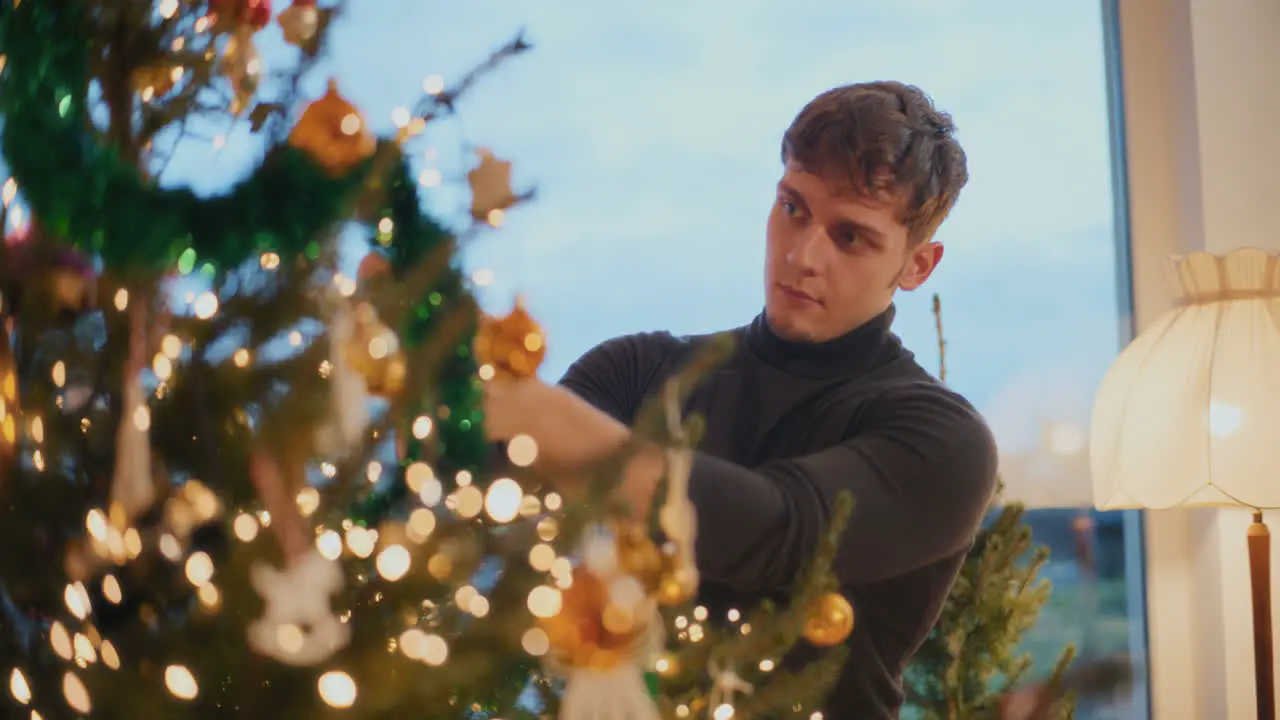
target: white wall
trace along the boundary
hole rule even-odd
[[[1163,277],[1168,255],[1198,250],[1219,253],[1247,245],[1280,250],[1280,43],[1280,3],[1272,0],[1114,0],[1118,7],[1122,65],[1135,318],[1139,331],[1169,307],[1171,295]],[[1153,717],[1158,720],[1255,718],[1252,636],[1245,530],[1250,520],[1246,510],[1186,510],[1147,513],[1147,604]],[[1280,578],[1280,553],[1273,553],[1273,575]]]

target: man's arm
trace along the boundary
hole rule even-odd
[[[902,391],[876,403],[857,435],[828,450],[751,470],[699,453],[689,487],[699,521],[697,556],[702,577],[745,591],[782,589],[790,585],[815,553],[838,494],[846,489],[854,495],[855,508],[841,540],[834,570],[841,585],[868,583],[905,573],[965,549],[979,526],[994,491],[997,458],[993,438],[982,419],[960,399],[927,386]]]
[[[983,420],[959,398],[924,383],[878,400],[862,420],[858,433],[834,448],[752,470],[696,452],[689,490],[699,518],[697,559],[702,577],[746,591],[785,589],[811,559],[826,528],[836,498],[843,489],[852,492],[856,507],[842,538],[834,569],[840,582],[849,586],[900,575],[963,550],[973,537],[994,492],[997,458],[993,439]],[[630,390],[626,371],[613,384],[609,374],[584,373],[583,379],[570,378],[565,387],[552,387],[533,381],[488,389],[486,429],[494,440],[508,439],[515,433],[528,433],[540,444],[542,458],[551,464],[571,467],[605,457],[629,438],[627,425],[605,413],[635,411],[609,403],[626,404]],[[639,513],[647,509],[661,473],[661,459],[650,452],[640,454],[628,469],[622,490]],[[571,473],[557,476],[564,484],[577,482]],[[582,387],[587,399],[577,397],[575,387]]]

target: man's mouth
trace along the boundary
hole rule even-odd
[[[821,304],[819,300],[805,292],[789,285],[779,283],[777,286],[781,292],[793,299],[810,302],[817,304]]]

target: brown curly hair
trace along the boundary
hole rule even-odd
[[[954,136],[955,126],[950,116],[936,108],[929,96],[916,87],[891,80],[847,85],[831,89],[814,98],[798,114],[782,138],[781,155],[784,164],[794,160],[801,168],[841,184],[853,192],[900,205],[899,220],[907,227],[912,245],[930,239],[956,202],[968,178],[966,154]]]

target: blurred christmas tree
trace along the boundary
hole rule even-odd
[[[480,383],[532,375],[545,351],[540,329],[519,307],[504,318],[482,317],[456,263],[459,237],[495,225],[523,198],[510,187],[511,165],[485,150],[470,174],[472,226],[453,234],[423,212],[408,148],[486,72],[529,47],[516,37],[452,87],[434,87],[415,108],[398,111],[396,136],[378,139],[333,83],[321,98],[304,104],[301,90],[341,9],[298,0],[274,18],[295,50],[295,65],[267,72],[253,42],[274,17],[268,0],[0,0],[0,101],[4,157],[14,177],[4,184],[2,226],[18,228],[0,247],[0,657],[10,705],[46,717],[293,717],[442,718],[596,717],[603,708],[635,718],[809,716],[833,679],[853,618],[828,569],[849,498],[787,612],[759,608],[720,627],[689,602],[698,577],[690,555],[694,527],[685,489],[693,433],[676,411],[695,378],[726,348],[712,346],[643,413],[638,435],[669,448],[660,545],[603,498],[630,448],[599,469],[599,498],[571,509],[539,484],[532,444],[517,438],[500,451],[484,441]],[[258,166],[223,194],[205,197],[160,183],[156,176],[191,125],[210,115],[250,123],[268,149]],[[773,671],[774,663],[801,637],[833,648],[828,659],[798,676]],[[353,279],[338,271],[336,240],[355,229],[371,248]]]
[[[1052,590],[1049,581],[1037,577],[1049,555],[1048,547],[1034,543],[1030,526],[1023,522],[1025,507],[1019,502],[1003,502],[1001,485],[993,502],[991,514],[980,531],[945,604],[939,620],[906,671],[907,703],[912,713],[924,720],[998,720],[1006,705],[1002,702],[1023,680],[1032,663],[1032,657],[1018,649],[1024,634],[1034,626]],[[1050,708],[1037,708],[1037,714],[1025,716],[1041,719],[1073,717],[1072,700],[1063,697],[1062,681],[1075,653],[1074,647],[1065,648],[1046,682],[1044,696],[1054,698]],[[946,380],[945,343],[942,324],[940,300],[935,294],[933,303],[940,357],[939,379]]]

